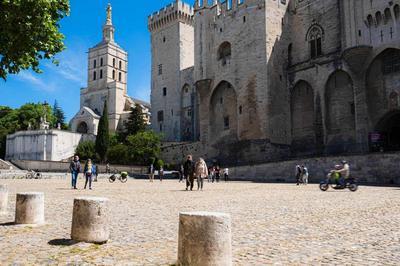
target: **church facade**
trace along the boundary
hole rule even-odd
[[[128,54],[114,40],[115,29],[112,23],[112,10],[110,4],[107,9],[107,19],[103,29],[103,40],[94,47],[89,49],[88,56],[88,86],[80,90],[80,110],[73,118],[70,123],[71,131],[86,134],[92,134],[96,135],[99,121],[103,111],[105,101],[107,100],[109,124],[109,128],[111,132],[123,130],[125,121],[129,118],[131,107],[138,103],[143,109],[145,119],[150,123],[150,106],[148,103],[129,97],[127,93]]]
[[[400,0],[385,1],[353,0],[255,0],[197,1],[193,7],[181,1],[176,1],[148,17],[148,28],[151,33],[152,51],[152,85],[151,100],[153,113],[152,120],[153,129],[164,134],[165,140],[175,143],[164,146],[164,152],[177,154],[171,160],[181,160],[185,152],[233,163],[262,162],[300,156],[335,154],[364,153],[374,149],[385,150],[400,150]]]

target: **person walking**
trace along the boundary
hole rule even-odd
[[[96,174],[95,166],[92,163],[91,159],[88,159],[85,165],[84,169],[84,173],[86,180],[85,179],[85,184],[84,189],[86,189],[89,182],[89,189],[92,190],[92,176]]]
[[[164,171],[163,166],[160,166],[159,172],[158,175],[159,173],[159,178],[161,182],[163,181],[164,173]]]
[[[109,163],[107,163],[106,166],[106,172],[108,175],[111,171]]]
[[[191,190],[193,190],[194,183],[194,179],[195,165],[192,158],[192,155],[188,155],[187,158],[186,162],[184,164],[184,175],[186,179],[186,190],[188,190],[190,186],[190,191]]]
[[[76,184],[77,186],[77,182],[78,176],[81,170],[81,166],[79,161],[79,157],[76,155],[75,154],[73,161],[71,161],[69,169],[71,173],[72,179],[71,184],[71,188],[73,189],[77,189]]]
[[[179,183],[182,182],[183,182],[184,176],[184,169],[183,164],[180,165],[179,174]]]
[[[228,182],[229,176],[229,168],[225,168],[223,172],[224,177],[224,181],[227,182]]]
[[[97,164],[94,164],[95,173],[94,176],[95,177],[93,181],[96,182],[98,182],[98,177],[99,169]]]
[[[203,190],[204,178],[206,178],[208,175],[208,169],[206,163],[203,158],[200,158],[196,163],[195,168],[195,172],[197,180],[197,190]]]
[[[302,177],[301,178],[303,184],[306,185],[308,184],[308,180],[309,176],[308,168],[304,165],[302,165],[301,170],[302,170],[301,173]]]
[[[149,168],[149,181],[152,182],[154,181],[154,166],[152,163]]]
[[[302,170],[300,165],[296,165],[295,170],[296,180],[297,186],[299,186],[301,177],[302,175]]]
[[[219,183],[220,179],[221,171],[220,173],[220,168],[221,167],[217,166],[215,172],[215,178],[217,183]]]

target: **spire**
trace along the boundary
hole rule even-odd
[[[114,35],[115,29],[113,25],[112,24],[112,8],[110,2],[107,7],[107,16],[106,23],[103,27],[103,41],[109,43],[109,42],[114,43]]]

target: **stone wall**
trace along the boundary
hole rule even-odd
[[[56,130],[37,130],[33,131],[20,131],[7,136],[6,153],[6,160],[42,160],[61,161],[69,158],[73,156],[76,148],[81,141],[90,140],[94,140],[94,136],[90,135],[83,135],[78,133],[74,133],[66,131]]]
[[[0,159],[0,169],[6,170],[10,170],[14,167],[9,163],[7,162]]]
[[[379,153],[363,155],[339,157],[319,157],[300,160],[296,160],[263,164],[243,166],[230,168],[230,180],[242,180],[258,182],[295,182],[295,166],[302,163],[308,167],[310,174],[310,182],[319,182],[325,178],[327,174],[335,165],[340,163],[344,159],[349,162],[351,169],[351,175],[357,178],[360,183],[379,184],[396,184],[400,185],[400,170],[399,166],[400,156],[400,152],[395,153]]]
[[[18,160],[12,160],[12,163],[24,170],[33,170],[41,172],[49,172],[62,173],[69,172],[69,168],[70,162],[42,161]],[[125,171],[132,174],[147,174],[147,167],[137,166],[110,165],[111,172],[115,171],[120,172]],[[98,167],[100,173],[106,172],[106,165],[99,164]],[[81,162],[83,168],[85,162]]]

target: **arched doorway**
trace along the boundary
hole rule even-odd
[[[355,148],[356,137],[355,120],[355,109],[353,83],[350,76],[345,72],[340,70],[333,73],[329,78],[326,85],[325,95],[326,117],[326,130],[327,134],[326,143],[326,149],[328,153],[340,153],[348,151]]]
[[[370,150],[378,150],[383,148],[385,150],[399,150],[398,140],[396,134],[398,135],[398,125],[400,124],[398,118],[398,112],[400,112],[400,108],[398,100],[398,96],[400,93],[400,89],[398,81],[400,80],[400,49],[390,48],[380,53],[372,62],[368,69],[366,83],[367,102],[370,125]]]
[[[81,122],[78,124],[77,131],[77,132],[83,134],[87,134],[88,132],[88,127],[86,122]]]
[[[395,110],[397,111],[392,111],[385,115],[378,123],[375,129],[378,132],[383,135],[383,140],[384,150],[400,150],[400,110]]]
[[[303,81],[299,81],[292,90],[291,95],[291,123],[292,141],[291,143],[292,147],[292,151],[297,154],[308,153],[314,153],[316,146],[315,120],[314,97],[314,93],[312,88],[309,83]]]
[[[215,88],[210,101],[209,119],[210,129],[210,134],[209,138],[211,142],[232,142],[237,141],[237,129],[238,125],[237,120],[237,98],[236,93],[232,85],[229,82],[223,81]]]

